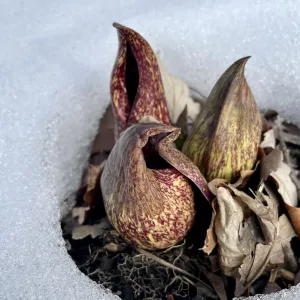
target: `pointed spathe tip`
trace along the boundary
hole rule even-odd
[[[112,26],[116,28],[122,27],[122,25],[121,24],[117,22],[113,22]]]
[[[128,28],[119,23],[115,22],[113,22],[112,26],[118,30],[116,31],[123,31]]]
[[[251,56],[247,56],[243,58],[242,59],[242,60],[246,60],[246,61],[251,58]]]
[[[121,24],[116,22],[113,22],[113,27],[115,27],[119,33],[120,33],[126,37],[133,35],[138,35],[136,36],[140,35],[132,29]]]
[[[233,70],[235,69],[237,73],[243,74],[245,69],[245,66],[247,62],[251,57],[252,56],[248,56],[241,58],[231,65],[231,67],[227,70]]]
[[[240,65],[244,67],[247,62],[251,57],[252,56],[244,56],[246,57],[241,58],[234,63],[235,64]]]

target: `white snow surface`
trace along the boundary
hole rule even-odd
[[[2,0],[0,4],[0,172],[0,299],[40,299],[77,300],[110,299],[114,297],[80,273],[72,259],[68,256],[61,234],[59,219],[63,200],[77,189],[88,154],[88,149],[97,126],[98,120],[109,100],[109,81],[111,69],[117,52],[117,34],[111,23],[115,21],[131,27],[141,33],[161,56],[168,69],[207,95],[218,78],[229,65],[239,58],[251,55],[246,68],[246,76],[260,108],[273,108],[300,124],[300,34],[300,1],[245,1],[232,0],[222,1],[165,1],[157,0],[147,1],[129,0],[125,1],[67,0],[38,1]],[[295,299],[300,297],[300,291],[298,287],[263,299]]]

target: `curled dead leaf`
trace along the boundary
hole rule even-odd
[[[87,176],[87,183],[88,183],[86,191],[83,197],[84,200],[90,207],[96,205],[97,201],[100,201],[101,199],[100,180],[105,164],[106,161],[104,161],[98,165],[94,165],[90,164],[88,167]]]
[[[217,194],[218,187],[222,184],[227,184],[227,181],[224,179],[223,179],[218,178],[214,179],[208,183],[208,187],[211,193],[216,196]]]
[[[204,273],[205,277],[207,278],[213,287],[215,291],[219,297],[220,300],[227,300],[227,296],[224,282],[222,278],[223,277],[221,277],[217,275],[212,272],[207,271],[205,272]]]
[[[72,216],[73,218],[77,218],[78,216],[78,224],[81,225],[84,223],[86,216],[88,210],[89,212],[90,207],[74,207],[72,210]]]
[[[201,103],[194,101],[190,94],[190,90],[188,86],[184,81],[179,78],[174,76],[168,72],[161,59],[159,55],[160,54],[156,54],[157,60],[159,67],[163,84],[164,90],[165,95],[168,107],[171,120],[173,124],[177,123],[179,117],[186,107],[187,117],[187,124],[195,123],[194,122],[200,112],[201,107]]]
[[[281,150],[275,149],[270,153],[262,158],[261,163],[260,174],[261,182],[265,181],[270,175],[272,172],[277,171],[281,164],[283,159],[283,155]]]
[[[106,218],[103,218],[99,224],[91,225],[83,225],[74,227],[72,231],[72,239],[77,240],[83,239],[89,236],[94,239],[95,238],[101,235],[106,230],[110,229],[111,227],[111,225]]]
[[[292,145],[300,146],[300,128],[294,124],[286,122],[282,118],[278,117],[277,120],[276,124],[279,126],[280,126],[280,130],[285,143],[294,144]]]
[[[285,269],[280,268],[279,271],[280,277],[281,277],[288,281],[293,282],[294,282],[295,278],[295,274],[294,273],[289,271]]]
[[[244,207],[232,197],[230,190],[224,187],[219,187],[217,190],[217,200],[219,208],[219,212],[215,219],[215,231],[219,247],[219,260],[220,266],[225,275],[233,277],[238,277],[238,269],[241,265],[245,257],[255,246],[255,241],[251,245],[250,243],[244,247],[240,244],[240,240],[238,232],[240,227],[241,227],[244,219]]]
[[[272,178],[276,185],[278,191],[274,191],[273,187],[266,182],[266,189],[269,194],[274,194],[279,193],[284,203],[289,215],[290,219],[295,230],[299,238],[300,236],[300,207],[298,207],[298,197],[297,188],[290,176],[291,172],[291,168],[287,164],[283,162],[283,155],[282,151],[278,150],[274,150],[262,160],[261,174],[262,180],[266,180],[269,175]]]
[[[271,172],[270,175],[275,181],[278,188],[278,192],[282,197],[285,203],[289,206],[296,207],[298,204],[298,200],[297,189],[290,176],[291,170],[291,169],[287,164],[282,161],[283,157],[281,155],[281,159],[280,164],[277,170]]]
[[[240,172],[240,176],[237,181],[229,185],[235,188],[240,190],[244,190],[246,187],[251,178],[255,173],[258,168],[259,164],[259,162],[257,162],[253,170],[243,170]]]
[[[123,244],[117,244],[112,242],[107,244],[100,250],[111,252],[114,253],[123,251],[126,247],[126,244],[122,243]]]
[[[278,292],[282,290],[280,286],[277,283],[273,282],[269,282],[264,290],[263,294],[269,294]]]
[[[273,247],[279,231],[278,214],[276,204],[267,196],[261,193],[256,192],[255,199],[229,185],[222,184],[217,190],[217,198],[219,209],[219,213],[215,219],[215,230],[219,247],[219,256],[220,266],[222,270],[226,275],[237,278],[236,295],[238,296],[244,293],[248,286],[262,273],[269,262]]]
[[[273,128],[272,130],[271,128],[270,130],[266,131],[263,136],[263,139],[260,145],[261,148],[273,148],[273,150],[276,146],[276,141]]]
[[[291,242],[292,238],[296,236],[296,234],[290,222],[285,214],[282,214],[279,219],[279,233],[277,238],[275,241],[274,247],[270,259],[270,264],[279,266],[289,271],[294,272],[298,269],[298,265],[291,246]],[[282,255],[282,263],[278,263],[278,258]]]
[[[98,153],[106,151],[111,151],[115,143],[115,119],[111,105],[109,105],[99,123],[99,124],[98,132],[94,140],[91,153],[92,155]]]
[[[212,209],[213,209],[210,226],[209,227],[207,231],[205,241],[204,240],[204,245],[200,250],[209,255],[210,255],[212,251],[213,251],[217,244],[217,238],[215,232],[215,227],[214,229],[215,223],[215,216],[216,218],[218,208],[216,199],[214,199],[211,204],[212,204]]]
[[[294,283],[295,285],[300,284],[300,269],[296,274],[294,281]]]

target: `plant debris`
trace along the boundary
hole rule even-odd
[[[198,250],[189,243],[180,244],[163,251],[148,252],[127,243],[112,227],[106,218],[96,219],[93,213],[94,208],[85,206],[82,198],[78,198],[77,204],[66,218],[62,221],[64,234],[70,254],[78,264],[80,269],[92,279],[115,293],[124,299],[198,299],[230,299],[235,295],[253,295],[258,292],[265,294],[281,290],[283,286],[300,283],[298,262],[290,244],[296,234],[288,218],[283,203],[288,202],[296,206],[296,186],[290,178],[290,173],[296,170],[286,164],[281,150],[274,149],[279,143],[275,137],[276,143],[263,142],[271,137],[265,133],[261,147],[270,150],[268,155],[264,155],[253,170],[244,170],[236,182],[231,184],[222,179],[216,179],[209,183],[209,189],[218,197],[212,202],[213,212],[212,219],[202,251]],[[84,196],[99,184],[99,177],[105,161],[89,167]],[[253,183],[253,177],[257,178],[256,187]],[[231,278],[236,278],[236,286]],[[226,216],[233,217],[231,222]],[[222,242],[224,233],[226,242]],[[225,258],[228,250],[229,259]],[[215,255],[217,247],[219,255]],[[254,196],[252,189],[256,190]]]
[[[257,112],[255,101],[243,73],[247,58],[237,61],[223,74],[205,103],[205,97],[178,78],[169,73],[158,56],[154,54],[149,44],[137,32],[115,23],[119,36],[119,50],[112,76],[111,87],[111,102],[99,123],[99,129],[91,148],[91,154],[78,191],[76,205],[61,222],[63,234],[68,252],[83,273],[123,299],[209,300],[214,299],[229,300],[236,296],[248,296],[273,293],[300,283],[300,202],[300,129],[295,125],[286,121],[275,111]],[[180,151],[185,152],[197,163],[198,167]],[[189,209],[180,210],[189,201]],[[189,228],[182,228],[186,221]],[[199,143],[206,144],[202,150]]]

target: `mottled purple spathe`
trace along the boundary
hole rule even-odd
[[[131,29],[116,23],[113,24],[118,29],[119,43],[119,49],[112,74],[111,81],[111,96],[114,112],[116,116],[118,133],[119,134],[129,126],[138,122],[145,116],[151,116],[163,124],[171,125],[171,122],[165,97],[161,76],[156,57],[152,49],[145,39],[138,33]],[[133,99],[129,99],[129,95],[127,87],[136,84],[136,93]],[[133,67],[136,63],[136,69]],[[135,80],[138,75],[138,81]]]
[[[182,153],[170,145],[180,134],[180,129],[171,126],[160,124],[137,124],[131,126],[122,133],[111,153],[106,163],[101,179],[101,185],[106,212],[110,221],[116,229],[124,238],[140,247],[148,249],[161,249],[169,247],[183,239],[194,222],[195,212],[193,191],[189,179],[194,183],[208,200],[210,196],[206,181],[196,166]],[[143,149],[149,141],[155,150],[171,165],[167,168],[155,170],[147,168],[143,153]]]

